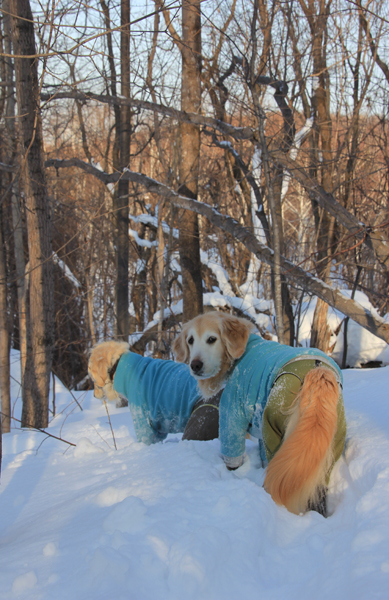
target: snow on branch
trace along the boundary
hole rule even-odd
[[[52,257],[53,258],[53,262],[59,266],[67,278],[75,287],[79,289],[82,287],[81,284],[66,264],[59,258],[57,254],[53,252]]]
[[[128,234],[132,237],[139,246],[150,248],[158,246],[158,241],[151,241],[140,237],[138,233],[134,230],[129,228],[128,230]]]
[[[156,229],[158,228],[158,217],[148,214],[143,214],[136,216],[130,214],[129,219],[135,223],[142,223],[146,225],[150,225]],[[170,226],[164,221],[162,221],[162,229],[165,234],[170,234],[171,230]],[[177,228],[173,228],[172,235],[178,240],[179,232]]]

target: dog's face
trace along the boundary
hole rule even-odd
[[[184,326],[180,341],[176,341],[174,348],[176,352],[177,358],[180,362],[188,362],[191,370],[191,374],[197,379],[207,379],[214,376],[220,372],[224,351],[224,346],[222,341],[218,318],[211,319],[208,315],[201,319],[196,318]]]
[[[244,353],[250,333],[254,327],[249,321],[218,312],[210,312],[196,317],[184,325],[182,331],[173,344],[173,350],[178,361],[189,363],[191,374],[198,380],[204,380],[213,378],[220,374],[226,373],[234,360],[240,357]]]

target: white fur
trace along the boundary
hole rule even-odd
[[[186,341],[189,351],[189,365],[193,376],[199,380],[207,379],[213,377],[219,373],[222,367],[223,345],[219,331],[215,328],[207,328],[204,332],[198,331],[198,327],[192,326],[188,331],[186,337]],[[203,363],[202,371],[197,374],[193,369],[194,361],[199,361]]]

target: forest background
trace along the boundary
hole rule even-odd
[[[11,427],[9,348],[21,351],[22,426],[45,428],[55,407],[49,405],[50,376],[54,372],[70,390],[86,387],[88,350],[98,341],[107,338],[130,339],[134,350],[169,359],[170,343],[182,323],[213,304],[253,319],[262,334],[276,336],[281,343],[298,345],[301,308],[308,297],[317,298],[309,343],[331,354],[334,336],[343,336],[344,348],[340,366],[347,367],[347,325],[350,319],[389,344],[388,304],[389,62],[389,4],[383,0],[290,0],[146,2],[115,1],[73,2],[1,0],[0,95],[0,370],[2,429],[6,433]],[[335,331],[328,325],[328,306],[345,315]],[[371,303],[366,308],[354,299],[362,291]]]

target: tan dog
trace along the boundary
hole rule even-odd
[[[256,436],[263,440],[269,462],[264,486],[276,503],[286,506],[291,512],[299,513],[313,507],[322,514],[326,514],[325,501],[326,483],[333,463],[341,454],[344,444],[346,429],[343,407],[338,411],[340,392],[337,376],[340,371],[330,359],[315,349],[295,349],[264,340],[258,336],[251,336],[249,347],[245,353],[252,326],[247,320],[216,312],[211,312],[197,317],[185,324],[173,347],[178,361],[188,363],[202,393],[205,398],[212,396],[228,382],[220,402],[219,437],[227,468],[237,468],[242,464],[244,455],[227,454],[223,447],[229,449],[234,447],[228,440],[238,438],[241,445],[243,433],[238,428],[249,429],[250,434],[256,413],[261,421],[262,433]],[[272,384],[258,383],[258,390],[253,389],[256,375],[262,371],[266,382],[272,379]],[[234,362],[242,356],[240,380],[234,367]],[[293,389],[287,388],[291,380]],[[253,398],[243,397],[245,392]],[[336,440],[336,456],[333,455]],[[231,430],[236,429],[231,437]]]
[[[88,365],[88,372],[90,377],[94,383],[94,396],[99,399],[103,400],[116,401],[117,407],[129,405],[126,399],[120,398],[118,394],[113,388],[113,381],[114,369],[122,354],[129,351],[129,347],[128,343],[124,342],[107,341],[99,344],[92,350]]]

